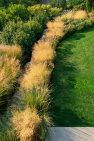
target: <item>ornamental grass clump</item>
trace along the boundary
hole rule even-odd
[[[39,87],[41,88],[37,90],[35,89],[31,90],[33,91],[27,90],[25,90],[20,93],[22,93],[21,98],[24,104],[25,105],[31,108],[32,109],[37,109],[37,111],[41,111],[40,114],[42,114],[46,112],[47,111],[48,111],[50,103],[50,92],[48,88],[48,86],[44,85],[46,86]]]
[[[88,16],[87,12],[84,10],[79,10],[75,12],[73,18],[74,19],[80,19],[78,20],[82,19],[86,19]]]
[[[9,100],[11,96],[12,95],[18,80],[18,78],[20,74],[20,66],[21,52],[21,48],[19,46],[15,45],[10,46],[1,44],[0,47],[0,110],[1,112],[4,108],[1,107],[4,106],[5,108],[5,106]]]
[[[86,19],[88,16],[87,12],[84,10],[79,10],[77,11],[70,11],[66,13],[61,17],[65,20],[67,19],[68,20],[75,20]]]
[[[48,83],[50,73],[51,73],[49,68],[44,64],[38,64],[34,65],[34,63],[32,66],[32,63],[30,67],[28,71],[27,69],[27,71],[24,75],[21,82],[21,89],[23,89],[32,90],[33,88],[38,89],[44,85]]]
[[[20,68],[19,61],[14,58],[12,58],[10,59],[7,55],[5,56],[1,56],[0,59],[0,97],[4,95],[8,95],[14,86],[15,82],[16,84],[17,78],[19,76]]]
[[[73,19],[74,12],[72,10],[62,15],[62,18],[65,19]]]
[[[34,134],[37,134],[37,130],[41,122],[41,119],[37,113],[38,112],[34,109],[32,110],[28,107],[23,111],[17,111],[13,113],[12,122],[14,126],[14,128],[20,140],[21,141],[35,141],[35,137],[36,135]]]
[[[55,19],[53,23],[53,20],[52,22],[48,22],[47,26],[48,28],[48,30],[45,34],[46,38],[47,38],[53,43],[57,40],[59,40],[57,39],[63,36],[63,27],[64,27],[63,23],[61,19],[61,17],[59,17]]]
[[[10,58],[15,57],[17,59],[21,59],[21,55],[22,55],[21,51],[21,47],[17,45],[10,45],[12,46],[8,45],[1,44],[0,47],[0,56],[5,55],[6,55]]]
[[[32,58],[34,63],[39,63],[39,62],[41,63],[46,62],[44,63],[52,62],[55,56],[55,52],[53,47],[51,43],[52,42],[47,41],[43,42],[45,41],[40,41],[35,45],[33,53],[33,57]]]

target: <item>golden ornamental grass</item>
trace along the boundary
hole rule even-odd
[[[34,141],[34,137],[36,132],[37,132],[37,128],[38,129],[41,122],[41,119],[37,113],[36,110],[33,109],[31,112],[31,109],[27,107],[24,111],[19,112],[19,111],[13,113],[13,115],[12,119],[11,119],[14,126],[14,128],[17,134],[20,139],[20,141]]]
[[[72,19],[76,20],[79,19],[77,20],[82,19],[86,19],[88,16],[87,12],[84,10],[80,10],[76,11],[70,11],[66,13],[61,17],[64,19]]]
[[[10,58],[7,56],[1,56],[0,59],[0,95],[4,94],[4,91],[11,89],[14,83],[15,82],[18,75],[20,71],[20,68],[19,61],[14,58]]]
[[[26,72],[21,80],[21,89],[31,89],[40,87],[44,85],[45,84],[47,84],[50,76],[51,72],[52,69],[48,69],[49,64],[52,67],[53,64],[52,64],[55,54],[55,47],[54,49],[53,44],[55,41],[57,39],[63,35],[63,29],[64,25],[63,24],[62,19],[63,18],[59,17],[57,18],[53,21],[48,23],[48,29],[45,33],[45,38],[40,40],[34,47],[32,56],[31,65],[29,65],[29,69],[26,70]]]
[[[44,34],[44,38],[40,40],[37,44],[35,44],[33,51],[31,63],[29,65],[29,69],[26,70],[26,72],[21,80],[21,89],[26,89],[26,90],[36,88],[36,89],[43,86],[44,85],[48,83],[51,72],[52,69],[49,69],[48,65],[49,66],[53,67],[53,63],[52,63],[55,56],[55,47],[53,47],[53,44],[55,41],[56,40],[63,35],[63,31],[64,27],[62,20],[62,19],[63,18],[59,17],[57,18],[53,21],[48,23],[48,28],[46,32]]]
[[[72,10],[62,15],[62,18],[65,19],[73,19],[74,14],[74,10],[73,12]]]
[[[34,62],[35,63],[39,63],[52,61],[54,59],[55,53],[54,48],[53,48],[51,43],[48,41],[43,42],[45,41],[40,41],[35,45],[34,49],[32,59]]]
[[[20,59],[21,55],[21,47],[17,45],[10,45],[12,46],[8,45],[5,45],[1,44],[0,47],[0,56],[5,55],[6,55],[11,58],[12,57],[17,57],[15,58]]]
[[[52,40],[53,43],[55,37],[55,40],[60,37],[63,36],[63,29],[64,25],[62,21],[61,17],[59,17],[55,19],[53,23],[53,20],[52,22],[48,22],[47,27],[48,27],[48,31],[45,33],[46,37]]]
[[[88,16],[87,12],[83,10],[80,10],[76,11],[73,17],[73,19],[86,19]]]
[[[51,72],[50,71],[45,64],[41,63],[42,64],[31,65],[29,70],[27,70],[26,74],[24,76],[21,81],[21,88],[26,89],[31,89],[36,88],[36,89],[40,86],[45,85],[43,84],[47,83],[47,82],[49,78],[49,76]]]

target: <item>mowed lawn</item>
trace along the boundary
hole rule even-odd
[[[57,48],[57,55],[52,79],[53,89],[52,96],[53,100],[51,112],[53,113],[53,117],[55,125],[58,126],[94,126],[94,28],[88,30],[76,33],[72,35],[68,38],[60,43],[58,47]]]

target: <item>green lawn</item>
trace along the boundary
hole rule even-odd
[[[94,126],[94,29],[89,29],[89,30],[82,32],[76,33],[72,35],[68,38],[60,43],[60,44],[57,48],[57,56],[55,64],[55,68],[53,74],[52,80],[53,88],[52,99],[53,97],[52,109],[51,113],[52,112],[55,125],[58,126]]]

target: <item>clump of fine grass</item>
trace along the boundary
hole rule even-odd
[[[62,15],[62,18],[65,19],[73,19],[74,12],[72,10]]]
[[[49,62],[53,60],[55,55],[55,53],[54,48],[53,48],[51,43],[48,41],[43,42],[45,41],[40,41],[35,45],[34,49],[33,54],[32,60],[33,58],[34,63],[38,63],[41,62],[39,63],[45,62]]]
[[[64,19],[73,20],[74,19],[75,20],[86,19],[88,16],[87,12],[84,10],[80,10],[76,11],[70,11],[66,13],[61,17]]]
[[[13,112],[12,122],[14,126],[14,128],[17,134],[20,139],[20,141],[34,141],[34,139],[35,133],[36,133],[39,126],[41,122],[41,119],[37,113],[36,110],[33,109],[32,111],[28,106],[24,111],[18,111],[14,113]]]
[[[32,109],[37,109],[37,111],[41,111],[41,113],[43,113],[47,111],[50,104],[50,92],[48,88],[48,86],[44,86],[39,88],[41,89],[39,90],[33,89],[32,91],[26,90],[24,90],[20,93],[22,93],[21,98],[21,99],[23,102],[23,104],[31,108]]]
[[[22,54],[21,51],[21,47],[17,45],[10,45],[12,46],[8,45],[5,45],[1,44],[0,47],[0,56],[5,55],[6,55],[11,58],[12,57],[16,57],[16,59],[20,59]]]
[[[21,88],[24,89],[28,89],[29,90],[35,88],[37,89],[47,83],[48,83],[48,81],[50,73],[51,73],[49,68],[44,64],[40,64],[32,65],[31,63],[31,67],[27,71],[21,81]]]
[[[49,41],[50,40],[52,43],[56,41],[55,40],[63,36],[63,27],[64,27],[63,23],[61,19],[61,17],[59,17],[55,19],[53,23],[53,20],[52,22],[48,22],[47,27],[48,27],[48,31],[45,33],[46,39],[47,37]]]
[[[84,10],[80,10],[76,11],[73,17],[73,19],[86,19],[88,16],[87,12]]]
[[[0,96],[4,95],[9,94],[10,90],[13,88],[14,84],[17,80],[18,74],[19,76],[20,68],[19,61],[14,58],[8,58],[8,56],[4,57],[6,56],[1,56],[0,59]]]

